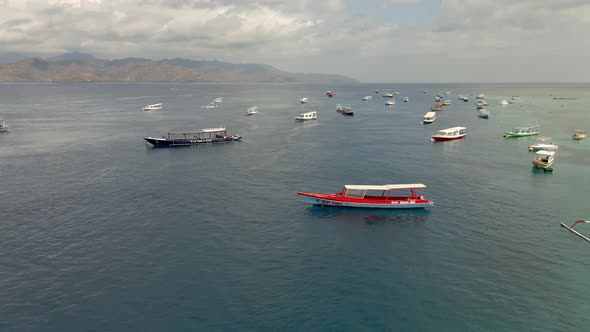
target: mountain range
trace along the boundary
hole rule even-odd
[[[0,64],[0,82],[152,82],[289,82],[320,83],[353,83],[359,81],[342,75],[329,74],[290,73],[265,64],[236,64],[214,60],[197,60],[177,58],[171,59],[156,60],[141,58],[126,58],[114,60],[99,59],[89,54],[74,52],[46,58],[34,57],[19,60],[12,63]]]

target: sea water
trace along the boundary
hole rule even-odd
[[[571,140],[572,129],[590,129],[590,85],[560,84],[355,84],[351,85],[291,84],[235,84],[0,84],[0,110],[11,130],[0,134],[0,331],[205,331],[228,330],[350,331],[371,330],[425,331],[583,331],[590,325],[589,244],[558,225],[590,217],[589,196],[590,142]],[[346,184],[387,184],[392,183],[424,183],[429,187],[419,192],[436,203],[426,210],[371,210],[312,207],[296,195],[298,191],[337,192]],[[242,142],[173,149],[151,149],[141,137],[220,126],[244,137]],[[502,138],[511,127],[540,123],[542,136],[551,136],[559,148],[552,174],[532,169],[528,147],[536,138]],[[467,126],[467,139],[432,144],[430,138],[437,130],[455,126]],[[438,92],[453,103],[438,114],[434,124],[420,124]],[[492,118],[480,119],[473,102],[478,93],[486,93]],[[300,123],[293,121],[297,114],[317,110],[318,120]],[[388,107],[380,94],[399,91],[397,105]],[[337,113],[336,104],[351,104],[355,113],[352,118]],[[142,105],[164,103],[161,111],[141,112]],[[519,95],[517,102],[500,107],[497,101]],[[200,108],[219,96],[224,100],[215,108]],[[243,116],[255,104],[260,112],[252,116]],[[575,229],[590,235],[590,226],[580,225]],[[335,98],[325,97],[326,89],[335,89]],[[457,99],[458,94],[471,97],[467,103]],[[568,97],[576,100],[557,100],[552,97]],[[373,101],[360,100],[371,93]],[[308,96],[307,105],[298,101]]]

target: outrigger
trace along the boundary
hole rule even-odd
[[[304,199],[314,205],[338,207],[369,208],[400,209],[403,208],[424,208],[433,206],[433,202],[422,196],[417,195],[416,189],[426,188],[425,184],[389,184],[385,185],[345,185],[342,192],[327,194],[307,192],[298,192],[297,194],[304,197]],[[402,196],[395,196],[391,193],[396,190],[410,190],[410,195]]]
[[[219,127],[221,128],[206,128],[196,132],[169,132],[168,135],[161,138],[151,137],[144,137],[144,139],[155,147],[183,147],[203,144],[212,143],[228,143],[241,140],[242,137],[238,135],[228,135],[226,128]]]
[[[589,242],[590,242],[590,238],[587,237],[583,235],[577,231],[573,229],[574,227],[575,226],[580,223],[590,223],[590,221],[579,219],[581,220],[577,220],[572,226],[568,226],[562,222],[559,224],[563,227],[567,229],[573,233],[584,239]]]

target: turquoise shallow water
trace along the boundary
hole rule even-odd
[[[590,128],[590,85],[512,84],[465,85],[393,84],[367,84],[332,86],[291,84],[1,84],[0,110],[11,130],[0,135],[0,206],[3,216],[0,227],[0,330],[14,331],[313,330],[350,330],[459,331],[490,330],[581,331],[590,325],[589,244],[559,227],[559,223],[590,217],[587,193],[589,185],[590,141],[575,142],[570,139],[573,128]],[[422,193],[436,203],[432,209],[413,211],[356,210],[312,207],[296,196],[297,191],[338,192],[343,184],[417,183],[429,185]],[[241,143],[180,149],[149,149],[141,137],[221,125],[245,137]],[[505,139],[501,135],[512,126],[541,123],[541,135],[553,137],[559,148],[553,174],[533,171],[530,154],[526,148],[535,138]],[[436,93],[448,91],[453,104],[430,125],[419,124]],[[469,134],[466,140],[433,144],[428,139],[437,129],[465,125]],[[479,119],[473,103],[475,94],[486,93],[493,118]],[[374,90],[400,93],[396,106],[386,107],[380,94],[368,103],[360,100]],[[294,123],[293,116],[308,110],[317,110],[320,118],[312,123]],[[353,105],[355,117],[345,117],[335,112],[337,103]],[[161,101],[164,105],[162,112],[141,112],[138,107]],[[225,99],[218,109],[199,108],[217,96]],[[500,106],[497,101],[519,95],[516,104]],[[246,108],[258,104],[259,114],[245,117]],[[338,93],[332,100],[323,95],[329,87]],[[457,95],[471,96],[469,104],[457,100]],[[309,97],[309,104],[298,104],[299,97]],[[553,100],[553,96],[578,98],[574,100]]]

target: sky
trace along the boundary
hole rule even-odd
[[[584,0],[14,0],[0,0],[0,52],[45,56],[77,51],[108,59],[135,57],[158,59],[177,57],[210,60],[214,59],[236,63],[265,63],[290,72],[326,73],[346,75],[365,82],[590,82],[590,0]]]

